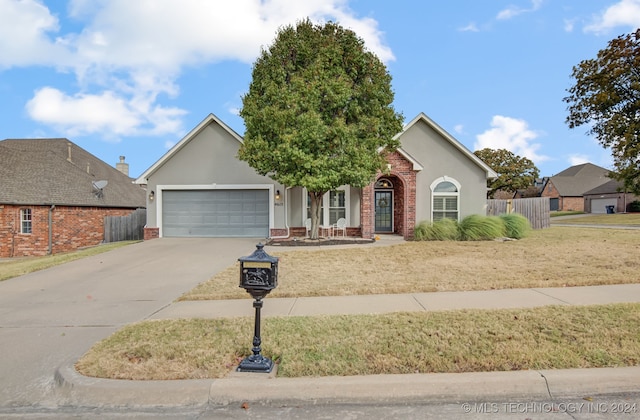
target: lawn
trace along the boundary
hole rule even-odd
[[[535,231],[527,238],[516,241],[488,241],[466,242],[441,241],[429,242],[408,242],[386,247],[365,245],[339,249],[327,247],[308,249],[300,247],[287,251],[268,246],[267,252],[279,258],[279,284],[269,297],[323,296],[477,290],[535,287],[556,287],[635,283],[640,280],[640,230],[601,229],[568,227],[552,227],[548,229]],[[238,287],[239,268],[236,263],[184,295],[180,300],[195,300],[249,298],[247,293]]]
[[[599,225],[618,225],[622,226],[624,225],[640,227],[640,213],[617,213],[615,214],[609,214],[587,215],[571,218],[556,219],[554,218],[550,219],[552,223],[572,224]]]
[[[640,303],[595,306],[556,306],[516,310],[478,310],[350,316],[270,317],[262,321],[263,354],[279,362],[278,376],[308,376],[481,371],[629,366],[640,364]],[[387,247],[365,245],[340,249],[327,247],[287,250],[271,247],[267,252],[280,257],[279,287],[268,297],[309,296],[455,290],[483,290],[501,288],[567,286],[639,282],[640,232],[631,230],[553,227],[535,232],[524,240],[500,242],[409,242]],[[224,377],[249,352],[253,326],[253,318],[228,318],[149,321],[127,326],[96,345],[77,364],[77,370],[88,376],[141,380],[215,378]],[[200,299],[248,298],[246,292],[238,287],[238,267],[234,265],[182,297]]]

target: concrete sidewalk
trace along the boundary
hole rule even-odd
[[[170,406],[199,407],[247,402],[262,404],[295,404],[348,403],[352,404],[430,402],[541,400],[625,393],[640,393],[640,367],[472,373],[437,374],[382,375],[343,377],[277,378],[277,374],[231,373],[227,378],[212,380],[159,381],[142,382],[88,378],[78,374],[73,367],[73,359],[56,370],[57,396],[67,404],[82,407],[166,407]],[[585,305],[630,302],[640,302],[640,284],[606,286],[496,290],[492,291],[423,293],[404,295],[382,295],[278,299],[266,297],[263,309],[263,316],[294,316],[328,314],[383,313],[401,311],[431,311],[470,308],[487,309],[510,308],[526,308],[549,305]],[[175,302],[152,315],[149,319],[206,318],[254,315],[250,297],[244,299],[217,301]]]

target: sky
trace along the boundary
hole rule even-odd
[[[571,166],[589,162],[612,170],[611,153],[586,134],[586,126],[570,130],[565,122],[568,106],[562,100],[573,83],[570,72],[580,61],[593,58],[612,39],[640,28],[640,0],[258,0],[0,0],[0,138],[67,138],[112,166],[124,155],[132,177],[138,177],[212,112],[240,135],[244,133],[243,119],[237,114],[251,82],[251,67],[262,49],[273,43],[278,29],[309,17],[314,23],[333,21],[356,32],[387,66],[395,93],[394,108],[403,115],[407,124],[422,111],[471,151],[484,148],[505,149],[533,161],[543,176],[551,176]]]

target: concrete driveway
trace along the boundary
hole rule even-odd
[[[251,254],[260,239],[163,238],[131,245],[98,255],[5,281],[0,284],[0,407],[54,407],[53,384],[54,370],[62,364],[79,358],[96,342],[108,336],[124,325],[149,318],[184,293],[235,262],[238,257]]]

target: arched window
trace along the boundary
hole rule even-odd
[[[432,205],[432,221],[435,221],[447,218],[455,220],[459,220],[459,201],[460,183],[455,180],[455,179],[445,176],[435,180],[431,185]]]

